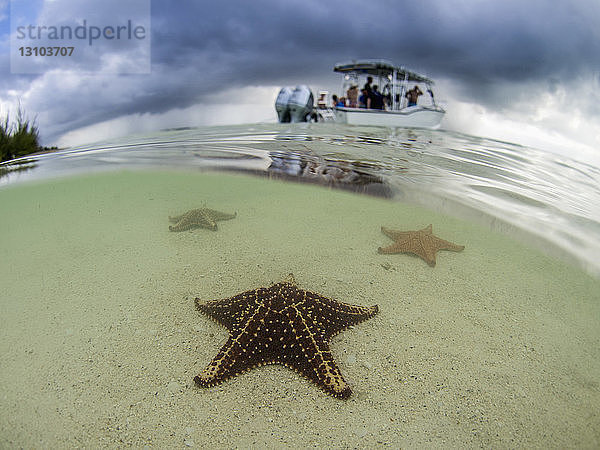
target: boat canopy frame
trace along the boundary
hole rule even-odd
[[[433,86],[434,81],[425,76],[409,70],[402,66],[398,66],[387,60],[356,60],[349,62],[336,64],[334,67],[334,72],[345,74],[342,88],[345,93],[344,85],[351,78],[355,80],[358,86],[358,79],[360,75],[378,77],[380,81],[383,79],[387,80],[388,86],[390,85],[391,102],[392,110],[399,110],[401,105],[409,83],[425,83],[430,94],[433,107],[437,108],[431,87]]]

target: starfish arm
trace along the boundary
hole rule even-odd
[[[433,268],[436,264],[436,255],[439,250],[449,250],[458,252],[464,249],[464,246],[457,245],[447,241],[440,239],[435,236],[431,235],[422,240],[421,244],[421,248],[417,254],[420,256]]]
[[[219,300],[208,301],[204,302],[198,298],[195,299],[196,308],[211,318],[231,331],[253,315],[259,307],[258,298],[262,290],[257,290],[247,291],[230,298]]]
[[[206,387],[214,386],[224,381],[238,373],[233,371],[232,367],[237,360],[234,355],[235,353],[239,353],[239,344],[231,336],[227,342],[207,367],[198,375],[193,379],[199,386]]]
[[[169,230],[177,232],[184,231],[197,226],[195,218],[198,214],[199,210],[191,210],[179,216],[169,217],[170,221],[176,224],[172,226],[169,226]]]
[[[237,215],[237,213],[231,214],[226,213],[210,209],[205,209],[206,212],[208,216],[210,216],[213,221],[217,221],[228,220],[235,218]]]
[[[314,323],[318,325],[323,331],[323,335],[327,339],[337,334],[347,328],[362,322],[376,315],[378,311],[378,306],[365,306],[353,305],[336,301],[323,296],[316,293],[305,291],[307,302],[299,306],[299,310]],[[310,304],[310,307],[306,307],[306,303]]]
[[[184,219],[183,219],[171,227],[170,225],[168,230],[177,232],[184,231],[185,231],[196,226],[196,225]]]
[[[323,342],[316,353],[312,349],[312,345],[305,349],[300,346],[297,348],[303,352],[297,352],[298,357],[291,363],[282,363],[296,371],[313,382],[327,393],[342,399],[348,398],[353,393],[350,387],[343,377],[340,370],[335,362],[327,344]]]
[[[435,267],[436,263],[436,257],[437,249],[430,247],[423,246],[419,252],[415,254],[423,259],[429,266],[434,267]]]
[[[400,231],[389,229],[385,227],[382,226],[381,229],[382,233],[394,240],[398,240],[402,239],[402,240],[407,238],[414,232],[408,231]]]
[[[316,324],[299,309],[292,307],[289,311],[288,316],[293,332],[289,337],[292,338],[287,344],[285,351],[277,361],[291,368],[312,381],[326,392],[338,398],[348,398],[352,393],[351,389],[343,377],[331,354],[327,338],[320,328],[320,324]]]
[[[398,245],[395,243],[385,247],[379,247],[378,249],[378,253],[383,254],[392,254],[405,252],[405,250],[400,249]]]
[[[435,246],[439,249],[448,250],[458,252],[464,250],[465,247],[462,245],[458,245],[448,241],[442,239],[436,238],[435,242]]]
[[[418,254],[421,250],[423,245],[418,238],[414,235],[409,235],[397,240],[389,246],[384,248],[381,247],[377,250],[381,253],[411,253]]]
[[[225,381],[230,378],[260,365],[276,361],[269,352],[269,344],[273,339],[264,333],[265,327],[264,321],[255,318],[261,313],[261,308],[257,308],[250,317],[244,321],[245,325],[234,326],[234,329],[230,331],[230,336],[227,342],[205,370],[193,379],[201,387],[210,387]]]

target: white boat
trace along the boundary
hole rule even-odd
[[[362,107],[339,106],[333,108],[336,122],[357,125],[396,127],[409,127],[438,128],[445,114],[445,110],[437,104],[432,90],[433,80],[384,60],[363,60],[335,65],[334,71],[343,74],[342,91],[344,97],[352,85],[359,87],[363,86],[368,76],[373,77],[373,86],[380,86],[379,92],[385,99],[385,109],[369,109]],[[418,100],[417,105],[410,106],[406,97],[407,92],[420,84],[425,86],[425,94]]]
[[[323,121],[333,121],[353,125],[396,127],[438,128],[446,111],[436,103],[432,88],[434,83],[431,79],[385,60],[360,60],[335,65],[334,71],[343,74],[341,89],[340,104],[334,106],[327,91],[320,91],[316,107],[313,107],[313,95],[305,84],[295,88],[287,87],[282,88],[276,100],[276,108],[280,122],[293,122],[314,120]],[[347,98],[349,89],[353,86],[361,90],[369,76],[372,80],[372,87],[378,86],[377,92],[383,102],[383,108],[371,108],[370,100],[368,105],[355,104]],[[407,92],[423,84],[425,88],[421,99],[417,100],[417,104],[409,104]]]
[[[374,110],[344,107],[335,107],[334,112],[336,122],[352,125],[376,126],[395,127],[409,127],[438,129],[444,114],[444,110],[438,107],[416,106],[411,106],[396,111]]]

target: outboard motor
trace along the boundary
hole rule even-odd
[[[291,122],[306,122],[309,115],[312,111],[314,106],[314,100],[313,95],[309,88],[305,85],[299,85],[294,90],[289,102]]]
[[[290,122],[291,118],[290,119],[289,101],[291,97],[293,92],[293,88],[289,87],[282,87],[276,99],[275,105],[276,111],[278,115],[279,122],[284,123]]]
[[[306,85],[300,85],[293,89],[290,87],[284,87],[280,90],[275,103],[275,107],[278,115],[279,121],[283,123],[292,122],[306,122],[313,109],[314,98],[312,93]]]

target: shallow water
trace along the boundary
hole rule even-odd
[[[570,245],[581,228],[593,237],[598,224],[587,202],[598,193],[591,189],[580,196],[564,197],[559,193],[573,182],[580,189],[596,175],[580,164],[585,176],[553,185],[548,177],[532,183],[531,150],[488,141],[435,132],[405,131],[383,137],[384,131],[305,127],[290,129],[274,126],[180,130],[38,158],[34,169],[9,173],[0,192],[0,270],[3,288],[0,301],[2,404],[0,438],[1,446],[48,447],[114,445],[199,446],[218,445],[441,446],[595,447],[600,443],[597,411],[600,404],[600,284],[580,247]],[[192,381],[226,341],[227,331],[194,310],[194,298],[218,299],[283,280],[291,272],[301,287],[350,304],[379,305],[379,315],[332,338],[332,353],[354,392],[347,402],[332,398],[293,371],[280,366],[260,367],[211,389],[198,388]],[[438,236],[465,246],[463,253],[439,251],[436,268],[411,255],[379,255],[376,248],[391,243],[379,228],[418,229],[431,223]],[[218,223],[218,231],[199,229],[170,233],[168,217],[202,206],[238,214],[235,219]],[[301,173],[299,179],[375,194],[371,197],[289,180]],[[528,225],[549,230],[555,222],[568,225],[539,239]],[[532,164],[536,168],[552,166],[554,158],[536,154],[545,161]],[[245,167],[269,176],[258,177],[237,172]],[[483,160],[477,169],[468,161]]]
[[[600,167],[597,162],[579,160],[523,146],[439,130],[390,129],[371,127],[346,127],[335,124],[258,124],[250,126],[215,127],[169,130],[145,136],[137,136],[99,143],[23,160],[16,164],[0,166],[0,186],[26,180],[105,170],[163,168],[198,170],[208,169],[249,171],[270,176],[307,180],[368,193],[391,196],[400,201],[419,204],[440,212],[475,221],[510,235],[580,267],[600,277],[600,188]]]

